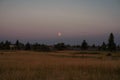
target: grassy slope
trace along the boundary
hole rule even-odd
[[[0,52],[0,80],[120,80],[120,58],[114,59],[111,57],[106,57],[103,53],[99,54],[93,54],[91,55],[95,57],[85,57],[88,56],[92,56],[88,54],[87,54],[82,57],[83,55],[77,53],[81,53],[79,52],[64,51],[62,52],[49,52],[51,53],[43,52],[45,53],[41,52],[24,51],[8,52],[2,52],[4,51]],[[79,57],[75,57],[73,56],[79,56]],[[117,55],[119,54],[116,54],[113,56]]]

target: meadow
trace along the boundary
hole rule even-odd
[[[65,51],[47,52],[43,52],[25,51],[0,51],[0,80],[120,80],[120,52],[112,53],[111,57],[106,55],[110,52],[103,52],[95,51],[97,52],[90,51],[86,52],[82,51]]]

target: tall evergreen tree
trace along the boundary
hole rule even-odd
[[[116,49],[116,45],[114,41],[114,37],[113,33],[111,33],[108,40],[108,50],[111,51],[115,51]]]
[[[19,51],[20,47],[20,43],[18,39],[15,43],[16,47],[16,49],[18,49]]]
[[[86,41],[87,40],[83,40],[82,44],[81,45],[81,49],[83,50],[87,50],[88,49],[88,45]]]

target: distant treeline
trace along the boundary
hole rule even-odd
[[[18,40],[16,40],[16,42],[14,44],[7,40],[5,41],[1,41],[0,44],[0,50],[27,50],[42,51],[47,51],[62,50],[88,50],[99,51],[97,50],[102,51],[115,51],[120,50],[120,48],[118,44],[117,46],[115,42],[114,41],[114,37],[113,33],[111,33],[108,39],[108,43],[103,42],[101,45],[97,46],[94,44],[91,46],[88,44],[86,40],[82,40],[84,41],[79,45],[78,45],[70,46],[72,45],[67,45],[64,43],[58,43],[53,45],[49,45],[36,43],[32,44],[28,42],[25,44],[21,42]]]

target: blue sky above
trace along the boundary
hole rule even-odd
[[[19,40],[35,42],[35,41],[40,42],[49,43],[53,43],[61,41],[66,41],[64,42],[69,43],[76,44],[80,42],[84,39],[86,39],[91,43],[96,43],[96,44],[106,40],[109,34],[109,33],[113,32],[115,35],[116,39],[115,39],[118,44],[120,39],[119,37],[120,35],[120,1],[118,0],[0,0],[0,39],[2,40],[6,40],[6,39],[15,41],[13,40],[19,39]],[[62,36],[58,38],[58,32],[62,32]]]

